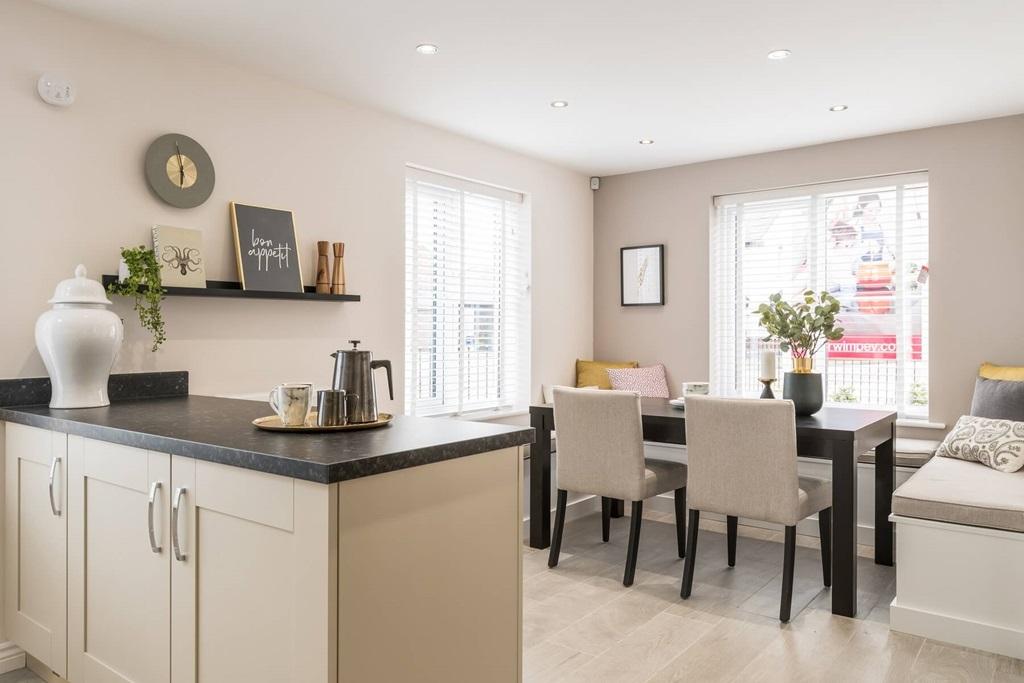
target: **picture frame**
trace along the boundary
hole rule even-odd
[[[203,232],[200,230],[163,225],[155,225],[151,228],[154,251],[161,269],[161,282],[165,286],[196,288],[207,288],[203,239]]]
[[[664,291],[664,244],[656,244],[625,247],[620,248],[620,306],[643,306],[664,305],[665,300]]]
[[[301,264],[301,254],[297,240],[293,213],[287,210],[268,208],[230,202],[230,214],[240,281],[242,290],[300,293],[304,291]]]

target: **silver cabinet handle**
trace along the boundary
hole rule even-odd
[[[180,548],[178,529],[179,524],[178,521],[181,498],[186,494],[186,487],[178,487],[175,492],[171,515],[171,536],[173,552],[176,560],[183,562],[187,559],[187,554],[182,552]]]
[[[157,543],[154,522],[154,517],[155,501],[157,493],[161,488],[161,482],[156,481],[151,484],[149,493],[148,506],[148,526],[149,540],[152,552],[158,554],[162,552],[162,546]]]
[[[52,513],[55,516],[60,516],[61,512],[56,503],[54,492],[54,485],[57,469],[61,461],[61,458],[55,457],[50,467],[48,488],[49,494],[49,501]]]

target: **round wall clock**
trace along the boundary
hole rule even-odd
[[[182,134],[172,133],[157,138],[150,146],[146,153],[144,167],[147,181],[157,196],[168,204],[180,208],[190,208],[198,206],[208,199],[214,189],[215,177],[214,169],[211,159],[201,145],[191,138]]]

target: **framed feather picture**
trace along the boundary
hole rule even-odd
[[[622,306],[664,305],[664,245],[646,245],[633,247],[624,247],[620,249],[620,300]]]
[[[183,287],[206,288],[206,267],[203,243],[203,234],[200,230],[160,225],[154,225],[152,229],[154,252],[161,269],[161,283],[167,287]]]

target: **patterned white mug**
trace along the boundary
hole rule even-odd
[[[703,381],[682,382],[682,395],[684,399],[689,395],[709,395],[710,386],[708,382]]]
[[[304,424],[310,410],[314,386],[310,383],[286,383],[277,386],[270,392],[269,399],[270,406],[279,417],[284,426],[300,426]]]

